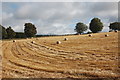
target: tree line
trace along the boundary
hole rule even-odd
[[[35,25],[31,23],[26,23],[24,24],[25,28],[24,26],[24,32],[15,32],[11,27],[10,25],[8,28],[6,28],[1,25],[0,26],[0,39],[5,39],[20,38],[24,38],[35,37],[37,32]],[[89,25],[89,29],[92,31],[87,33],[89,34],[90,33],[97,33],[101,31],[102,31],[103,27],[104,27],[103,24],[99,18],[93,18],[90,23]],[[85,24],[81,22],[78,22],[76,25],[74,30],[78,33],[76,34],[80,34],[84,33],[84,31],[88,30],[88,26]],[[110,31],[113,30],[120,30],[120,22],[112,22],[114,23],[110,23],[109,27]]]
[[[93,18],[90,23],[89,25],[89,29],[92,31],[87,33],[97,33],[101,31],[102,31],[103,27],[104,27],[103,24],[99,18]],[[75,27],[75,31],[79,34],[81,34],[88,29],[88,26],[85,24],[81,22],[77,23]],[[109,31],[116,30],[120,30],[120,22],[112,22],[114,23],[110,23],[109,27]]]
[[[26,23],[25,22],[24,27],[25,25],[24,32],[15,32],[11,27],[10,25],[8,28],[6,28],[1,25],[0,24],[0,29],[1,33],[0,31],[1,36],[0,34],[1,38],[2,39],[6,39],[19,38],[25,38],[29,37],[27,38],[31,37],[35,37],[35,35],[37,32],[35,25],[31,23]]]

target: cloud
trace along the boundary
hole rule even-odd
[[[118,2],[120,0],[3,0],[3,2]]]
[[[37,27],[38,33],[39,34],[61,34],[72,33],[76,33],[74,32],[75,24],[78,22],[82,22],[86,24],[89,24],[92,18],[96,17],[100,18],[103,22],[105,26],[107,27],[108,23],[117,19],[118,11],[118,7],[117,2],[13,2],[3,2],[2,8],[3,8],[2,14],[3,18],[2,17],[3,24],[4,26],[8,26],[11,25],[15,31],[23,31],[24,29],[24,24],[27,22],[32,22]],[[106,27],[105,29],[102,31],[107,31]]]

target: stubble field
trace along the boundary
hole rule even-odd
[[[1,72],[3,78],[69,78],[67,77],[74,78],[79,78],[104,77],[120,77],[119,74],[120,69],[119,71],[118,58],[119,60],[118,51],[118,33],[120,32],[108,32],[106,33],[100,33],[92,34],[92,37],[90,37],[86,34],[87,35],[77,35],[63,36],[45,37],[26,39],[16,40],[16,42],[13,42],[13,40],[3,40],[1,44],[1,48],[2,50],[0,58],[2,62],[2,70],[2,74]],[[56,41],[61,41],[61,44],[56,44]],[[64,38],[68,38],[68,40],[64,42]],[[107,34],[110,36],[106,37],[105,38],[105,34]],[[35,43],[31,43],[31,41],[35,41]]]

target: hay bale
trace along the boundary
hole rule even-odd
[[[92,37],[92,34],[87,35],[90,37]]]
[[[13,40],[13,42],[16,42],[16,40]]]
[[[60,44],[61,44],[61,41],[58,41],[55,43]]]
[[[105,33],[105,37],[108,37],[110,35],[106,34]]]
[[[35,43],[35,41],[30,42],[33,43]]]
[[[118,32],[118,30],[115,30],[115,32]]]
[[[64,38],[65,41],[69,40],[67,39],[69,38]]]

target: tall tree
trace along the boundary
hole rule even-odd
[[[34,37],[37,32],[35,25],[34,25],[31,23],[25,23],[24,27],[25,26],[24,32],[27,37]]]
[[[9,26],[6,30],[8,35],[9,40],[10,39],[14,38],[16,34],[13,29]]]
[[[120,30],[120,22],[112,22],[114,23],[110,23],[109,29],[116,30]]]
[[[90,30],[94,33],[98,33],[96,32],[102,31],[103,27],[103,24],[99,18],[93,18],[90,23],[90,28],[89,26]]]
[[[5,28],[5,26],[4,28],[1,24],[0,27],[0,39],[4,39],[7,38],[7,32]]]
[[[88,29],[87,25],[86,25],[83,23],[80,22],[76,24],[75,29],[76,32],[81,34],[82,33]]]

